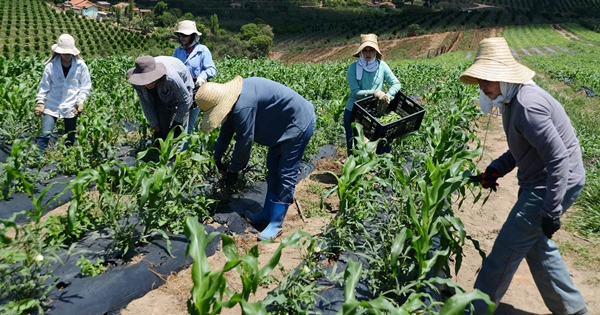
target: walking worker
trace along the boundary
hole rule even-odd
[[[356,135],[352,128],[352,110],[356,101],[370,96],[373,96],[386,107],[395,96],[401,87],[399,80],[392,72],[390,68],[382,59],[382,55],[378,46],[377,35],[373,34],[361,34],[361,40],[359,48],[353,56],[359,59],[350,65],[347,72],[347,77],[350,93],[345,107],[344,118],[344,126],[345,130],[348,155],[351,155],[355,144],[354,138]],[[384,143],[383,139],[378,146],[376,152],[377,154],[388,153],[392,150],[389,143]],[[382,91],[384,82],[386,82],[391,86],[387,92]]]
[[[41,154],[45,153],[55,125],[58,118],[62,118],[64,122],[64,130],[67,135],[65,143],[68,147],[75,143],[77,118],[83,111],[85,102],[91,90],[91,80],[87,65],[79,55],[80,51],[75,46],[75,39],[70,34],[62,34],[58,39],[57,44],[53,44],[51,57],[46,61],[44,71],[36,98],[36,105],[34,109],[35,116],[42,116],[42,130],[37,142]]]
[[[127,75],[128,79],[139,96],[142,109],[145,116],[154,130],[154,139],[165,139],[170,131],[175,128],[173,136],[177,137],[183,132],[187,132],[190,118],[190,112],[193,100],[192,92],[194,84],[189,70],[179,59],[168,56],[140,56],[135,61],[135,67],[128,70]],[[181,148],[185,150],[185,142]]]
[[[201,85],[216,76],[217,72],[210,50],[206,46],[199,43],[199,39],[202,34],[197,30],[195,21],[185,20],[178,23],[178,27],[175,33],[178,39],[180,46],[175,49],[173,56],[181,61],[186,65],[190,72],[194,83],[194,94]],[[201,110],[194,104],[190,113],[190,117],[187,132],[189,135],[194,130],[197,117]]]
[[[245,215],[251,222],[269,224],[258,236],[259,240],[275,239],[282,232],[282,225],[289,206],[294,201],[294,192],[301,160],[305,149],[313,133],[316,121],[313,104],[291,89],[279,83],[263,78],[254,77],[243,79],[238,75],[232,80],[223,84],[209,82],[202,85],[197,94],[195,101],[204,113],[201,128],[203,132],[209,133],[222,124],[214,149],[214,160],[226,183],[233,184],[238,180],[238,172],[245,168],[249,160],[253,142],[269,147],[266,164],[268,190],[262,211],[255,215],[246,210]],[[233,138],[236,140],[230,163],[226,165],[222,163],[222,158]]]
[[[561,226],[560,218],[579,196],[585,181],[585,174],[580,146],[574,129],[562,105],[552,96],[533,82],[534,71],[516,62],[505,39],[498,37],[485,39],[480,42],[474,63],[459,77],[462,82],[468,84],[478,84],[480,89],[480,106],[485,113],[493,106],[498,106],[502,116],[502,121],[508,144],[508,151],[493,161],[486,169],[482,186],[496,190],[497,179],[509,173],[516,167],[519,187],[518,198],[496,239],[491,251],[484,261],[474,286],[488,295],[498,306],[523,258],[525,258],[545,304],[552,313],[558,315],[575,314],[580,315],[589,314],[582,296],[572,281],[556,245],[551,239],[553,235]],[[479,301],[475,301],[475,314],[484,314],[486,306]]]

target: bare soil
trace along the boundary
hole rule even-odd
[[[516,174],[513,172],[500,179],[498,191],[491,194],[486,204],[467,202],[462,209],[455,209],[457,215],[464,223],[468,233],[479,241],[484,251],[489,252],[500,228],[516,200],[517,187]],[[132,302],[122,311],[122,315],[179,314],[187,314],[185,303],[189,297],[192,284],[190,270],[186,269],[175,275],[171,275],[165,285]],[[539,294],[525,261],[523,261],[495,315],[520,315],[549,314]],[[578,257],[567,255],[563,257],[576,285],[581,291],[586,301],[590,314],[600,314],[600,279],[597,275],[597,267],[577,264]],[[495,158],[507,150],[506,141],[499,117],[486,116],[480,123],[479,137],[484,144],[484,153],[477,167],[482,170]],[[319,197],[313,193],[315,185],[330,187],[333,183],[322,170],[329,169],[336,173],[342,168],[339,159],[323,162],[314,174],[297,185],[296,195],[303,208],[307,208],[311,200],[316,201]],[[321,229],[332,217],[329,213],[322,217],[309,218],[304,223],[299,216],[296,207],[292,205],[286,217],[283,237],[298,229],[303,230],[313,235],[320,233]],[[461,270],[453,280],[467,290],[472,289],[482,259],[471,244],[464,248],[465,253]],[[273,276],[279,279],[300,264],[304,253],[302,250],[287,249],[281,259],[282,269],[274,271]],[[587,246],[591,244],[564,230],[559,230],[555,236],[557,243],[571,242]],[[260,247],[260,260],[264,263],[277,248],[277,244]],[[252,234],[249,238],[237,238],[241,252],[257,243]],[[225,262],[222,253],[218,252],[208,260],[213,268],[221,268]],[[263,299],[269,291],[277,287],[275,283],[268,287],[259,289],[253,300]],[[228,277],[228,283],[234,289],[241,288],[238,275],[232,272]],[[224,310],[223,314],[241,314],[240,309]],[[335,210],[337,206],[334,200],[328,200],[329,205]]]

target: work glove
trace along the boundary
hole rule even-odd
[[[218,169],[221,176],[225,177],[227,172],[227,168],[228,166],[227,164],[223,164],[220,159],[215,159],[215,163]]]
[[[379,100],[378,102],[377,111],[377,115],[380,116],[384,115],[386,113],[389,103],[384,100]]]
[[[197,89],[201,87],[206,81],[206,79],[202,77],[198,77],[196,80],[195,84],[195,88]]]
[[[232,185],[236,183],[239,177],[239,176],[238,172],[234,172],[227,170],[224,180],[225,180],[225,184],[228,186]]]
[[[77,101],[75,108],[72,111],[72,112],[74,115],[78,115],[82,113],[84,108],[84,105],[82,101]]]
[[[43,114],[45,107],[44,103],[37,103],[35,107],[34,108],[34,114],[37,116],[41,116]]]
[[[380,100],[384,100],[383,99],[386,95],[387,94],[380,90],[375,90],[373,93],[373,95],[376,99]]]
[[[548,216],[544,216],[543,215],[542,220],[541,228],[544,234],[547,238],[551,239],[554,233],[559,230],[561,226],[560,217],[555,217],[555,218]]]
[[[495,169],[491,167],[488,167],[484,173],[474,176],[470,176],[470,178],[469,178],[471,182],[479,182],[483,188],[488,188],[494,191],[495,193],[497,190],[497,186],[500,185],[496,182],[499,177],[500,177],[499,172]]]

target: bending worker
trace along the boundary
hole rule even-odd
[[[245,168],[249,160],[253,142],[269,147],[266,164],[268,190],[262,211],[257,214],[253,214],[247,211],[245,215],[252,222],[268,223],[267,227],[257,236],[259,240],[275,239],[281,232],[283,222],[289,206],[293,202],[299,167],[305,149],[313,133],[316,121],[313,104],[291,89],[279,83],[263,78],[254,77],[243,79],[239,75],[232,80],[223,84],[208,82],[203,84],[196,95],[195,101],[204,113],[201,128],[203,132],[209,133],[222,124],[215,146],[214,159],[217,166],[224,176],[227,184],[235,183],[241,170]],[[226,166],[222,163],[222,158],[234,136],[235,133],[235,145],[230,163]]]
[[[142,56],[135,59],[135,67],[128,70],[127,75],[128,79],[139,96],[142,109],[145,116],[154,130],[154,140],[166,138],[171,129],[175,129],[174,134],[175,138],[188,130],[192,100],[192,93],[194,85],[191,75],[188,69],[179,59],[168,56],[153,57],[149,56]]]

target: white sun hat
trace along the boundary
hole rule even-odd
[[[197,30],[196,23],[193,21],[188,20],[184,20],[180,22],[179,21],[177,31],[176,29],[175,34],[179,34],[180,33],[186,35],[196,34],[199,36],[203,34]]]
[[[54,53],[62,54],[66,54],[79,55],[80,51],[75,47],[75,41],[73,37],[71,35],[67,34],[62,34],[58,39],[57,44],[54,44],[51,48]]]
[[[493,37],[484,39],[480,42],[474,63],[465,71],[460,76],[460,80],[466,84],[478,84],[478,80],[484,80],[492,82],[501,82],[521,84],[526,83],[534,77],[535,72],[527,67],[522,65],[515,60],[506,41],[503,37]]]
[[[223,84],[211,82],[204,83],[197,92],[195,96],[195,102],[204,113],[201,125],[201,130],[206,133],[209,133],[221,124],[229,113],[237,101],[242,89],[243,79],[241,76],[237,76],[229,82]]]

